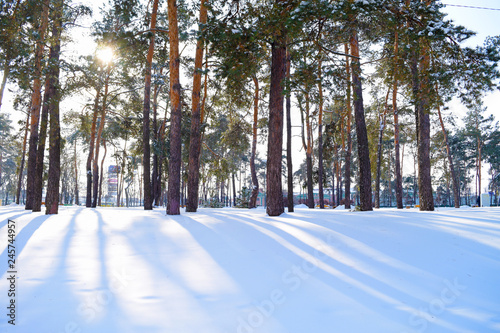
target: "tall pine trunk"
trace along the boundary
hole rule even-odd
[[[103,101],[102,102],[101,115],[95,143],[95,152],[94,154],[92,172],[93,172],[92,179],[92,208],[96,208],[97,204],[98,190],[99,170],[98,164],[100,148],[102,135],[105,123],[107,107],[107,101],[109,85],[109,80],[111,69],[111,65],[107,64]]]
[[[434,202],[432,190],[431,168],[430,155],[430,107],[429,95],[431,90],[429,74],[428,73],[430,65],[429,47],[423,38],[419,38],[415,42],[410,51],[410,69],[412,80],[412,90],[415,107],[417,142],[418,183],[419,197],[419,205],[421,211],[434,211]],[[425,2],[429,5],[429,1]]]
[[[286,61],[286,77],[287,83],[286,98],[286,114],[287,126],[286,130],[287,140],[287,178],[288,196],[287,194],[288,202],[288,212],[294,212],[293,183],[293,175],[292,152],[292,135],[291,131],[292,127],[291,122],[291,96],[290,77],[291,79],[290,71],[291,63],[290,54],[287,48]]]
[[[352,62],[352,76],[354,99],[354,108],[356,128],[358,153],[360,194],[360,209],[363,211],[372,211],[372,205],[371,172],[368,139],[364,111],[362,92],[362,84],[360,79],[361,71],[359,56],[359,48],[357,31],[353,30],[350,39],[351,53],[353,57]]]
[[[36,161],[33,187],[32,210],[34,212],[40,212],[41,208],[43,187],[43,177],[44,157],[47,134],[49,107],[51,99],[55,97],[50,95],[55,92],[51,88],[52,80],[53,71],[50,67],[45,82],[45,88],[42,109],[40,118],[39,139],[36,154]]]
[[[257,142],[258,117],[259,95],[259,87],[258,80],[256,76],[254,76],[253,79],[255,87],[254,96],[254,111],[253,116],[252,139],[252,148],[251,153],[250,164],[252,184],[252,190],[249,204],[249,208],[256,208],[256,203],[259,191],[259,185],[256,171],[255,162]]]
[[[87,182],[86,191],[86,207],[89,208],[92,206],[92,164],[94,157],[94,150],[96,134],[97,120],[99,106],[100,92],[100,87],[96,89],[96,94],[94,102],[94,107],[93,112],[91,129],[90,138],[89,151],[86,164],[86,178]]]
[[[380,190],[381,174],[381,170],[383,147],[383,136],[386,124],[386,117],[388,106],[388,101],[390,90],[389,88],[386,95],[384,107],[382,114],[379,115],[379,134],[377,148],[377,162],[376,169],[375,192],[375,208],[380,208]]]
[[[324,173],[323,158],[323,99],[322,76],[322,68],[321,53],[318,62],[318,80],[319,102],[319,112],[318,135],[318,171],[319,193],[319,201],[320,209],[324,209],[324,200],[323,177]]]
[[[188,195],[186,209],[187,212],[196,212],[198,207],[199,191],[200,165],[201,143],[201,105],[200,101],[201,97],[201,82],[203,61],[204,41],[201,37],[198,38],[195,56],[195,67],[193,77],[192,104],[191,125],[189,154],[188,185]],[[199,22],[200,20],[200,28],[207,23],[207,7],[205,6],[206,0],[201,0],[200,13]]]
[[[454,208],[460,208],[460,202],[459,181],[455,169],[447,134],[441,112],[440,103],[437,104],[437,109],[440,123],[443,134],[445,144],[447,153],[447,157],[449,165],[452,181],[452,185],[454,200]],[[438,92],[438,87],[436,82],[436,92]]]
[[[170,143],[169,177],[168,180],[168,199],[166,211],[168,215],[180,215],[180,194],[181,148],[181,109],[180,96],[181,90],[179,69],[180,65],[179,50],[179,38],[177,18],[177,7],[176,0],[168,0],[169,41],[170,45],[169,63],[170,71],[170,90],[171,112]]]
[[[49,144],[49,158],[48,179],[46,199],[46,214],[58,214],[59,201],[60,165],[60,157],[61,143],[60,130],[59,105],[61,94],[59,84],[59,71],[60,43],[62,28],[63,0],[59,0],[55,2],[54,11],[54,19],[52,36],[53,44],[50,51],[49,62],[49,66],[53,82],[49,87],[54,90],[51,95],[49,111],[50,117]]]
[[[418,175],[419,205],[421,211],[434,211],[434,204],[432,191],[430,157],[430,129],[429,106],[429,100],[427,94],[429,90],[429,80],[426,73],[429,67],[429,60],[426,47],[421,46],[420,58],[416,50],[412,51],[410,62],[410,67],[412,78],[412,89],[414,98],[417,138],[417,153]]]
[[[283,130],[283,87],[286,71],[286,39],[284,33],[273,41],[271,48],[272,55],[271,64],[271,84],[270,88],[268,149],[267,174],[266,190],[267,194],[267,214],[270,216],[280,216],[284,211],[284,207],[282,187],[282,162]]]
[[[25,209],[30,211],[33,207],[34,187],[34,181],[36,165],[36,153],[38,142],[38,131],[41,102],[41,88],[42,62],[45,40],[45,35],[48,25],[48,15],[50,0],[45,0],[42,5],[42,11],[40,19],[40,24],[37,35],[38,37],[35,50],[33,88],[32,86],[33,91],[31,99],[30,114],[31,114],[29,146],[27,172],[26,201]]]
[[[144,170],[143,175],[144,197],[144,210],[152,210],[151,170],[150,161],[151,156],[150,149],[150,113],[151,91],[151,72],[155,43],[155,34],[157,14],[158,4],[158,0],[154,0],[150,26],[151,34],[150,42],[146,62],[145,87],[144,95],[143,114],[143,164]]]
[[[398,81],[398,71],[399,49],[399,36],[397,30],[395,34],[394,53],[394,64],[393,71],[394,69],[393,80],[393,88],[392,103],[394,118],[394,136],[395,156],[395,160],[396,196],[396,204],[398,209],[403,209],[403,197],[402,174],[402,170],[400,158],[400,138],[399,117],[399,113],[397,105]]]
[[[345,160],[344,164],[345,175],[344,177],[345,181],[344,185],[345,185],[344,193],[345,197],[345,208],[349,210],[351,202],[350,196],[351,197],[350,191],[351,187],[351,166],[352,144],[352,137],[351,133],[352,119],[351,92],[351,75],[350,60],[348,54],[350,53],[348,44],[344,44],[344,48],[346,56],[346,66],[345,64],[346,72],[347,87],[346,96],[346,102],[347,118],[346,131],[347,141],[346,146],[344,150],[345,155],[344,160]]]

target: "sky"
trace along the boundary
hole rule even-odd
[[[446,0],[442,3],[453,5],[444,7],[444,12],[448,13],[450,19],[463,26],[477,33],[477,35],[468,40],[464,45],[472,47],[482,45],[487,36],[491,36],[500,35],[500,0]],[[487,114],[493,114],[498,121],[500,121],[500,91],[495,91],[497,92],[485,94],[484,103],[487,108]],[[455,100],[450,106],[450,111],[459,114],[465,114],[466,108]],[[492,8],[490,9],[478,9],[458,6],[469,6],[485,8]]]

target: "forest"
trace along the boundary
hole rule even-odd
[[[60,205],[109,206],[144,206],[145,211],[164,205],[168,216],[197,211],[198,207],[265,207],[269,217],[292,211],[297,203],[320,208],[341,206],[370,212],[373,208],[418,206],[421,211],[432,211],[438,206],[474,205],[485,188],[491,195],[491,203],[498,205],[500,178],[500,127],[483,103],[485,95],[499,88],[500,36],[488,37],[481,46],[463,46],[475,33],[450,20],[443,11],[444,3],[432,0],[237,0],[229,1],[207,0],[110,0],[98,9],[66,0],[4,0],[0,14],[0,64],[2,71],[0,98],[0,197],[2,205],[21,204],[28,210],[57,214]],[[86,21],[93,41],[88,55],[74,55],[70,51],[80,37],[73,32]],[[466,116],[459,119],[448,107],[456,99],[468,109]],[[1,104],[8,86],[13,97],[13,105]]]

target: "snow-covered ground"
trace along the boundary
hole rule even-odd
[[[184,213],[180,216],[166,216],[164,210],[145,211],[141,209],[62,207],[59,215],[51,216],[29,212],[18,206],[0,207],[0,284],[0,332],[50,333],[97,332],[248,333],[421,332],[500,332],[500,208],[439,209],[435,212],[420,212],[414,209],[384,209],[372,212],[352,212],[341,210],[298,209],[278,217],[268,217],[263,209],[200,209],[198,213]],[[10,278],[8,263],[8,218],[16,221],[15,327],[8,323]]]

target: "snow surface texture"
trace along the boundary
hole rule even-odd
[[[293,213],[271,218],[262,210],[200,209],[198,213],[183,213],[179,216],[166,216],[164,210],[145,211],[141,209],[61,207],[59,215],[51,216],[29,212],[18,206],[0,207],[0,303],[1,309],[0,332],[46,333],[89,332],[257,333],[410,332],[500,332],[500,209],[492,208],[441,209],[435,212],[420,212],[415,209],[384,209],[371,212],[352,212],[345,210],[298,209]],[[7,227],[7,218],[16,220],[17,277],[16,326],[8,324]]]

